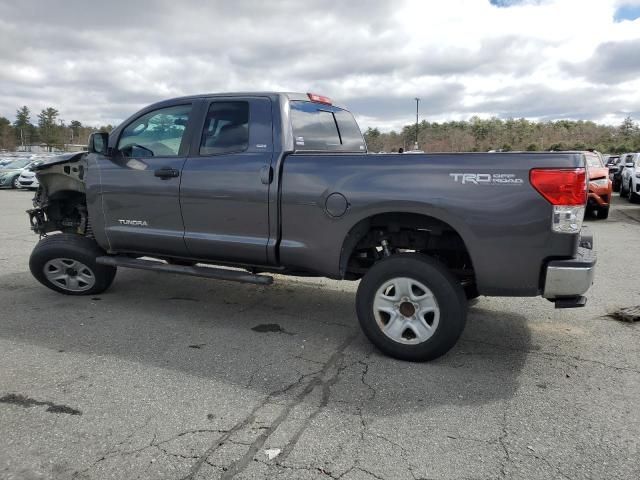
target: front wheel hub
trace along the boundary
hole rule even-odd
[[[76,260],[67,258],[57,258],[48,261],[44,266],[43,271],[48,281],[60,288],[73,292],[80,292],[88,290],[94,286],[96,281],[94,273],[88,266]]]

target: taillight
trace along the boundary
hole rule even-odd
[[[584,205],[586,202],[586,173],[584,168],[576,169],[532,169],[530,173],[530,179],[531,185],[553,205]]]
[[[575,169],[532,169],[530,173],[530,183],[553,207],[552,230],[556,232],[574,234],[580,232],[584,215],[587,196],[586,172],[583,167]]]
[[[312,93],[307,94],[310,100],[314,102],[321,103],[329,105],[332,105],[332,100],[329,98],[325,96]]]

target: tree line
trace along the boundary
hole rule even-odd
[[[531,121],[524,118],[504,120],[496,117],[485,119],[475,116],[467,121],[433,122],[422,121],[417,127],[417,140],[420,149],[429,152],[454,152],[500,150],[504,151],[581,150],[593,148],[605,153],[619,153],[640,151],[640,126],[629,116],[618,126],[603,125],[588,121],[563,120],[544,122]],[[60,117],[59,110],[48,106],[33,118],[31,111],[26,105],[16,110],[16,118],[14,123],[0,115],[0,150],[13,150],[22,145],[44,145],[49,150],[60,149],[69,144],[86,144],[90,134],[96,131],[112,131],[113,125],[95,127],[84,125],[79,120],[73,120],[67,124]],[[416,140],[416,124],[408,124],[400,132],[392,131],[384,134],[376,128],[368,128],[364,134],[370,152],[392,152],[402,148],[406,150],[412,149]]]
[[[443,123],[422,121],[417,127],[418,146],[422,150],[430,152],[458,152],[499,150],[506,151],[582,150],[595,149],[604,153],[620,153],[640,151],[640,129],[638,124],[629,116],[618,126],[603,125],[588,121],[563,120],[543,122],[530,121],[524,118],[516,119],[510,118],[505,120],[497,118],[483,119],[475,116],[467,121],[452,121]],[[405,125],[400,132],[392,131],[384,134],[376,128],[368,128],[364,134],[370,152],[397,152],[400,147],[406,150],[413,149],[416,138],[416,124]]]
[[[98,127],[86,126],[77,120],[73,120],[68,123],[61,119],[59,111],[53,107],[47,107],[34,117],[29,107],[23,106],[16,110],[16,118],[14,122],[0,115],[0,150],[14,150],[21,146],[43,145],[50,151],[57,149],[64,149],[65,145],[74,144],[86,145],[90,134],[96,131],[110,132],[114,126],[108,125]]]

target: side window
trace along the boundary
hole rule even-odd
[[[191,105],[180,105],[156,110],[146,114],[130,123],[123,131],[118,142],[117,149],[126,157],[157,157],[178,156],[191,110]]]
[[[202,134],[199,152],[201,156],[242,152],[248,148],[249,140],[249,106],[248,102],[240,101],[213,102],[210,106],[206,117]]]

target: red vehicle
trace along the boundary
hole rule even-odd
[[[587,162],[588,178],[588,195],[587,212],[599,219],[605,219],[608,217],[612,192],[612,183],[609,177],[609,169],[605,165],[601,155],[597,152],[587,151],[585,154]]]

